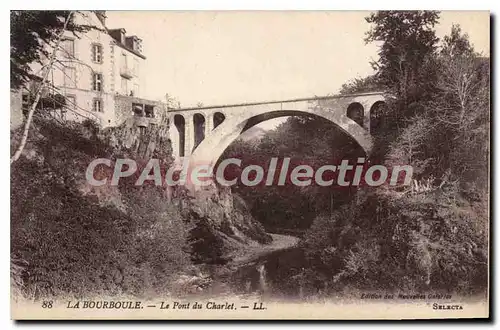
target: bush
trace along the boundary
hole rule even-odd
[[[117,292],[119,283],[114,274],[121,271],[120,266],[112,255],[113,251],[126,249],[134,228],[132,219],[118,210],[99,206],[96,201],[68,189],[43,167],[21,158],[12,170],[11,211],[11,251],[13,259],[22,260],[23,268],[21,276],[25,295],[35,299],[47,295],[72,294],[76,296],[82,296],[90,293],[95,294]]]
[[[49,296],[95,297],[101,295],[124,295],[165,294],[172,277],[190,264],[189,255],[184,249],[188,227],[173,204],[168,203],[163,193],[154,187],[118,192],[118,197],[125,207],[104,206],[96,196],[82,194],[79,188],[82,184],[86,166],[96,157],[112,157],[115,150],[98,138],[99,129],[90,124],[66,123],[62,125],[55,121],[38,118],[24,154],[11,168],[11,253],[12,267],[11,274],[16,293],[30,299],[38,299]]]
[[[343,208],[330,217],[318,217],[305,236],[304,243],[308,258],[312,261],[313,266],[319,273],[331,278],[331,289],[336,290],[341,286],[348,285],[361,290],[413,290],[417,291],[444,290],[455,293],[468,294],[483,292],[487,289],[488,216],[484,211],[480,211],[485,205],[476,205],[459,198],[454,191],[441,190],[428,193],[411,195],[397,199],[392,199],[378,195],[369,195]]]

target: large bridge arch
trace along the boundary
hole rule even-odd
[[[372,93],[330,96],[289,100],[203,107],[176,109],[170,110],[171,116],[181,115],[186,119],[185,140],[179,141],[179,129],[172,129],[171,133],[176,161],[177,165],[182,165],[185,159],[189,158],[189,166],[204,165],[214,166],[227,147],[246,130],[261,122],[278,117],[295,115],[318,116],[331,122],[352,137],[368,156],[372,147],[372,138],[370,131],[371,110],[375,104],[385,101],[385,96],[381,91]],[[195,128],[193,117],[198,114],[205,118],[204,136],[200,139]],[[184,142],[184,145],[175,146],[180,142]]]
[[[372,142],[369,133],[353,120],[347,117],[347,115],[328,109],[311,111],[310,109],[296,109],[284,110],[280,109],[278,110],[269,110],[260,113],[248,112],[242,112],[246,115],[230,119],[227,119],[216,128],[196,148],[190,158],[190,166],[203,165],[214,166],[217,161],[229,145],[233,142],[244,132],[250,128],[264,121],[280,117],[301,115],[310,116],[318,116],[328,120],[339,127],[354,139],[367,154],[371,152]]]

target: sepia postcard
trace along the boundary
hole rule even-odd
[[[17,320],[206,320],[386,320],[490,318],[490,12],[482,11],[34,11],[10,11],[10,147],[10,240],[11,318]]]

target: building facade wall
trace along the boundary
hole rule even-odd
[[[144,59],[118,45],[114,45],[112,48],[112,54],[114,55],[113,68],[113,73],[115,86],[114,87],[117,94],[138,97],[144,96],[141,87],[141,68],[143,65]],[[122,73],[126,73],[128,72],[131,76],[123,76]],[[126,58],[126,68],[124,62],[124,58]],[[124,86],[124,81],[127,84]]]
[[[95,26],[99,29],[93,29],[77,37],[67,31],[63,37],[73,41],[74,49],[74,56],[61,50],[57,54],[57,62],[49,75],[49,79],[58,89],[61,94],[75,101],[74,105],[68,103],[68,111],[64,114],[67,119],[80,121],[88,118],[96,121],[103,126],[113,125],[114,104],[113,61],[112,55],[113,39],[106,32],[102,24],[93,12],[83,12],[75,15],[75,23]],[[102,86],[100,91],[93,91],[93,73],[98,73],[102,75]],[[92,45],[100,45],[102,50],[102,58],[100,63],[94,61]],[[101,100],[101,111],[97,111],[94,107],[94,100]]]
[[[72,40],[74,54],[68,54],[60,49],[57,53],[56,62],[48,76],[49,82],[57,88],[55,92],[66,96],[67,108],[61,116],[69,120],[82,121],[86,119],[94,120],[104,127],[118,125],[124,120],[116,117],[115,95],[141,96],[141,75],[144,59],[116,42],[94,12],[85,11],[75,14],[74,20],[76,24],[96,26],[97,28],[76,36],[71,32],[66,32],[62,38]],[[95,72],[102,75],[102,86],[100,91],[94,91],[93,86],[93,76]],[[100,45],[102,50],[100,63],[93,60],[93,45]],[[33,63],[32,68],[33,72],[37,72],[42,75],[41,64]],[[96,111],[94,100],[99,100],[101,104],[100,111]],[[127,57],[127,68],[124,65],[123,57]],[[73,100],[75,104],[71,104]]]
[[[22,95],[20,90],[12,90],[11,88],[10,95],[10,129],[13,130],[17,129],[23,123],[24,117],[22,111]]]
[[[136,117],[153,118],[153,120],[149,119],[147,122],[157,123],[159,124],[164,122],[164,119],[168,119],[167,116],[167,111],[164,103],[156,101],[152,101],[136,97],[127,96],[119,95],[115,95],[115,110],[116,126],[121,125],[127,119],[131,117]],[[153,117],[146,117],[146,113],[138,114],[134,113],[134,105],[139,106],[144,108],[149,106],[153,111]]]

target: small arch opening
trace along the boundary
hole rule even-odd
[[[363,127],[364,108],[363,107],[360,103],[356,102],[354,102],[349,105],[347,109],[347,117],[351,119],[361,126]]]
[[[174,124],[177,130],[179,135],[179,140],[178,138],[179,144],[179,157],[184,157],[185,155],[185,120],[183,116],[178,114],[174,116]]]
[[[217,128],[225,119],[225,115],[224,114],[220,112],[216,112],[213,116],[213,129]]]
[[[370,110],[370,133],[372,134],[376,134],[380,132],[383,128],[384,124],[384,119],[386,112],[386,103],[382,101],[376,101],[372,106]]]
[[[193,150],[204,140],[205,136],[205,117],[201,114],[198,113],[193,116],[194,132],[194,145]]]

